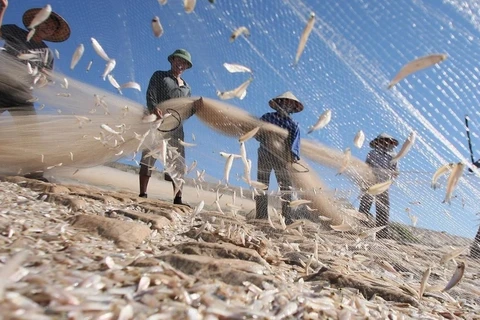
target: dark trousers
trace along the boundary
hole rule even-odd
[[[479,228],[470,249],[470,254],[473,258],[480,259],[480,226]]]
[[[282,201],[282,213],[285,218],[285,222],[288,224],[293,222],[292,217],[291,208],[289,204],[291,200],[291,194],[288,187],[291,186],[291,178],[289,170],[289,162],[285,159],[279,156],[277,156],[260,147],[258,150],[258,158],[257,181],[269,186],[270,176],[272,169],[274,172],[281,191],[288,191],[281,196],[286,201]],[[268,195],[255,195],[256,205],[256,219],[268,219]]]
[[[370,210],[374,200],[375,200],[376,212],[376,226],[378,227],[387,225],[389,220],[389,211],[390,207],[389,196],[389,192],[388,190],[378,195],[374,196],[366,193],[361,197],[359,212],[363,213],[370,217],[371,217]],[[385,227],[382,231],[386,229]]]

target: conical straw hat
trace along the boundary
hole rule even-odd
[[[271,108],[275,110],[280,111],[279,108],[280,108],[288,113],[296,113],[302,111],[304,108],[303,104],[289,91],[286,92],[274,98],[269,101],[269,105]],[[288,104],[286,107],[283,103],[282,105],[282,100],[290,100],[294,102],[293,104]]]
[[[389,135],[385,133],[381,133],[374,139],[370,142],[370,147],[373,148],[382,140],[386,140],[388,141],[396,147],[399,143],[398,140]]]
[[[59,26],[55,33],[42,40],[53,42],[62,42],[68,39],[70,35],[70,28],[67,22],[61,16],[52,11],[48,19],[51,19],[57,22],[58,26]],[[35,16],[43,8],[33,8],[26,11],[23,16],[22,20],[24,25],[28,28]]]

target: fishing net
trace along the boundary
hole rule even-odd
[[[240,154],[238,138],[258,126],[262,132],[285,139],[286,131],[260,123],[257,118],[271,110],[267,101],[286,91],[292,91],[306,108],[292,117],[301,125],[301,162],[292,170],[292,198],[312,200],[305,215],[328,227],[347,224],[360,228],[364,227],[350,209],[359,207],[361,195],[374,183],[373,172],[364,162],[369,150],[369,142],[383,131],[399,140],[398,153],[412,131],[417,134],[413,147],[398,162],[399,174],[390,187],[390,220],[404,240],[422,244],[424,239],[409,226],[447,232],[446,236],[433,243],[447,251],[454,236],[462,236],[472,241],[478,229],[477,219],[480,177],[472,162],[480,157],[478,150],[480,126],[477,94],[480,27],[477,6],[474,1],[449,1],[433,4],[426,1],[298,1],[198,1],[193,13],[185,13],[182,1],[170,1],[164,6],[153,0],[140,3],[128,1],[104,1],[88,5],[78,2],[51,1],[52,7],[69,21],[73,33],[67,42],[50,45],[60,53],[55,62],[55,72],[48,76],[51,82],[44,86],[32,85],[37,115],[11,117],[6,113],[0,114],[0,141],[2,172],[23,173],[59,166],[87,167],[117,160],[137,166],[140,152],[144,147],[158,153],[157,171],[164,170],[159,151],[166,133],[156,129],[176,128],[178,118],[174,112],[162,123],[144,121],[145,91],[154,70],[169,70],[167,56],[178,48],[185,48],[192,53],[193,67],[182,76],[192,88],[193,97],[169,101],[160,107],[166,114],[170,108],[178,111],[185,128],[185,142],[196,144],[188,149],[183,163],[186,168],[196,161],[198,167],[186,176],[195,179],[198,171],[205,170],[210,180],[225,184],[224,168],[227,159],[219,153]],[[141,87],[141,92],[124,88],[121,95],[109,82],[102,79],[105,63],[92,48],[91,37],[95,37],[116,64],[112,74],[120,84],[135,80]],[[1,84],[12,86],[32,81],[24,63],[15,62],[2,53]],[[403,66],[414,59],[433,54],[447,54],[447,59],[407,76],[389,90],[387,85]],[[446,202],[448,170],[439,178],[436,190],[431,188],[432,178],[437,169],[446,164],[464,162],[465,168],[457,186],[453,190],[450,203]],[[244,176],[245,163],[235,158],[230,173],[229,186],[254,190]],[[11,4],[3,22],[21,25],[20,18],[27,7],[45,5],[37,1]],[[313,11],[316,22],[298,62],[294,63],[301,35]],[[255,181],[258,141],[251,139],[245,142],[246,152],[252,163],[251,179]],[[252,76],[245,95],[222,101],[217,95],[243,85]],[[326,110],[331,110],[332,119],[324,128],[307,133],[309,129]],[[70,70],[70,61],[75,49],[81,42],[86,50],[74,70]],[[151,28],[151,19],[157,15],[164,29],[163,35],[156,39]],[[230,73],[223,63],[238,64],[251,68],[252,73]],[[354,146],[354,137],[361,129],[367,138],[361,148]],[[193,100],[204,96],[204,105],[191,117]],[[250,31],[229,42],[232,32],[243,25]],[[467,114],[473,148],[469,150],[465,120]],[[280,197],[272,174],[270,194]],[[345,148],[350,148],[351,156],[345,169]]]

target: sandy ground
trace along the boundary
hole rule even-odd
[[[76,168],[63,167],[55,168],[44,175],[53,182],[86,185],[90,185],[107,190],[124,191],[138,193],[139,188],[138,175],[113,168],[105,166],[96,166],[98,167],[80,169],[76,172]],[[213,205],[216,198],[216,193],[208,190],[204,190],[189,186],[185,186],[183,190],[183,200],[193,207],[203,200],[206,206]],[[162,180],[152,177],[149,182],[148,191],[149,198],[171,201],[173,197],[172,186],[170,182]],[[251,199],[243,198],[237,196],[234,203],[244,208],[244,212],[248,212],[255,208],[255,204]],[[223,207],[229,203],[233,203],[233,197],[223,196],[220,199],[220,205]]]

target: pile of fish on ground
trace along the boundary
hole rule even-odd
[[[329,317],[335,319],[403,319],[412,317],[425,319],[458,318],[473,319],[479,315],[479,263],[464,255],[469,251],[452,250],[469,246],[468,239],[452,242],[442,241],[442,246],[426,245],[425,237],[420,244],[413,239],[382,240],[324,229],[319,225],[303,219],[285,229],[277,217],[272,216],[271,222],[252,220],[239,208],[224,208],[222,215],[208,203],[202,208],[191,209],[157,200],[141,199],[130,193],[107,191],[84,186],[58,185],[16,177],[7,177],[0,182],[0,242],[0,308],[5,319],[47,319],[58,318],[81,319],[291,319],[295,318],[312,319]],[[460,283],[442,293],[458,266],[466,266]],[[430,261],[439,261],[434,265],[427,266]]]

